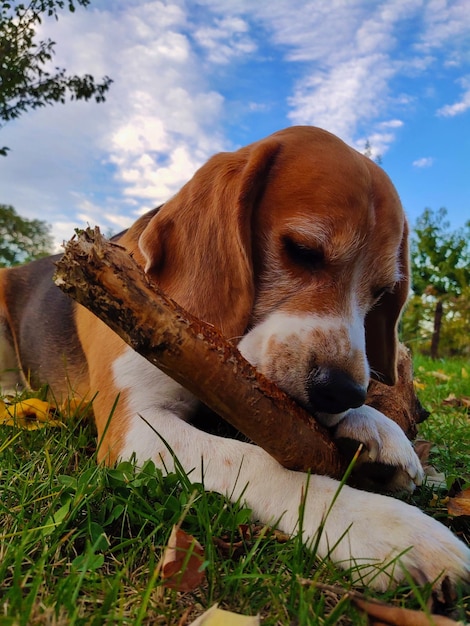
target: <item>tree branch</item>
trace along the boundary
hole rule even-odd
[[[55,282],[62,290],[91,311],[111,328],[137,352],[193,393],[203,402],[287,468],[324,474],[339,478],[343,475],[346,463],[325,430],[289,397],[261,375],[244,359],[235,347],[224,338],[211,326],[186,313],[176,303],[165,296],[122,247],[107,241],[101,236],[98,229],[87,229],[67,244],[64,256],[58,263]]]

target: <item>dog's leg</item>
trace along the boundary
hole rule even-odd
[[[9,327],[4,319],[0,319],[0,389],[1,393],[7,395],[11,394],[14,395],[18,389],[24,387],[24,382],[16,355]]]
[[[411,572],[419,582],[436,579],[444,570],[452,580],[468,577],[470,569],[470,551],[444,526],[413,507],[392,498],[345,487],[338,493],[334,506],[330,509],[340,483],[325,476],[308,475],[285,469],[259,447],[234,440],[220,438],[198,430],[184,421],[192,403],[189,394],[128,348],[114,363],[114,384],[122,390],[119,411],[127,415],[127,430],[119,456],[127,457],[135,452],[140,463],[150,457],[169,472],[175,468],[173,453],[194,482],[202,482],[206,489],[223,493],[233,500],[241,499],[252,509],[255,517],[268,524],[275,524],[290,535],[298,529],[299,507],[304,503],[303,538],[308,544],[317,539],[323,525],[318,545],[319,557],[331,556],[343,568],[355,563],[360,566],[356,578],[382,590],[392,581],[403,580],[402,566]],[[382,573],[375,566],[389,565]],[[400,564],[390,562],[400,556]]]

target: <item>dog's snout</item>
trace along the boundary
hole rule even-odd
[[[356,382],[347,374],[341,370],[332,368],[320,368],[311,372],[307,384],[307,390],[310,404],[312,409],[316,412],[335,414],[341,413],[352,408],[356,408],[364,404],[366,397],[366,387]]]

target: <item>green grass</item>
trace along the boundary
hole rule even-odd
[[[431,417],[421,425],[419,436],[435,443],[431,453],[431,460],[436,467],[447,476],[447,481],[450,488],[457,480],[462,487],[466,485],[470,486],[470,410],[468,406],[454,406],[445,402],[449,398],[455,397],[456,402],[465,398],[470,399],[470,362],[462,360],[433,361],[418,354],[415,358],[415,379],[418,385],[418,392],[420,399],[424,405],[431,413]],[[442,374],[448,379],[443,379]]]
[[[215,602],[230,610],[247,614],[261,613],[263,625],[367,624],[367,620],[353,608],[348,598],[302,583],[304,578],[349,589],[349,574],[338,571],[328,562],[318,562],[296,537],[281,541],[273,531],[253,525],[240,537],[239,526],[250,525],[250,511],[192,484],[183,473],[165,476],[150,462],[138,470],[129,461],[111,469],[98,466],[94,459],[95,437],[93,425],[83,420],[71,419],[65,428],[46,428],[35,431],[22,431],[0,426],[0,625],[139,624],[178,624],[187,609],[191,611],[185,624]],[[466,409],[441,404],[448,395],[470,396],[470,365],[456,362],[434,363],[417,357],[417,377],[424,386],[419,395],[433,415],[421,429],[420,436],[433,440],[432,463],[453,482],[462,486],[470,481],[470,423]],[[193,592],[184,594],[163,587],[158,565],[173,524],[181,521],[183,530],[194,535],[205,549],[206,582]],[[470,534],[469,519],[448,520],[445,511],[445,493],[425,487],[409,499],[441,519],[468,541]],[[403,589],[377,597],[411,608],[419,608],[429,600],[430,589]],[[469,616],[469,598],[459,598],[454,617],[463,620]],[[440,368],[451,377],[443,382],[428,372]],[[467,367],[469,378],[462,378],[462,367]]]

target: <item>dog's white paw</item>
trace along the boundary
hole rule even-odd
[[[423,469],[411,443],[398,425],[374,408],[365,405],[359,408],[350,410],[336,428],[335,433],[335,439],[351,439],[364,444],[366,451],[361,458],[361,462],[376,463],[387,466],[391,466],[397,469],[386,488],[393,490],[401,489],[412,490],[414,486],[422,483],[424,475]]]
[[[327,519],[324,528],[325,537],[332,559],[344,568],[357,566],[352,578],[356,584],[369,585],[381,591],[390,586],[407,580],[407,571],[418,584],[431,583],[438,589],[446,575],[453,584],[460,582],[470,582],[470,549],[442,524],[425,514],[417,508],[390,497],[354,490],[344,487]]]
[[[470,578],[470,550],[443,525],[423,513],[417,508],[391,497],[352,488],[326,476],[291,471],[281,466],[260,448],[254,446],[250,454],[246,454],[233,486],[228,483],[222,492],[231,494],[232,498],[242,498],[252,510],[253,516],[268,524],[274,524],[286,533],[293,534],[301,528],[303,541],[310,547],[315,546],[319,558],[330,558],[339,566],[348,570],[354,565],[353,579],[358,583],[370,585],[381,591],[391,584],[406,580],[408,571],[418,583],[435,582],[447,575],[453,583]],[[220,490],[221,468],[217,464],[217,473],[206,472],[204,478],[205,488]],[[233,441],[237,450],[241,451],[246,444]],[[302,513],[302,522],[299,527],[299,506]]]

